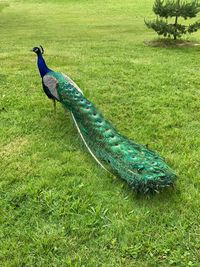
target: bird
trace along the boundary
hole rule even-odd
[[[131,140],[122,134],[108,121],[94,104],[85,97],[82,91],[74,81],[70,77],[63,73],[54,71],[48,68],[43,57],[44,50],[41,46],[32,48],[31,50],[37,54],[38,62],[38,67],[42,80],[43,88],[47,96],[55,102],[57,101],[61,103],[65,109],[69,110],[76,127],[81,138],[86,147],[92,156],[102,168],[116,176],[120,177],[128,183],[135,192],[145,194],[159,192],[164,188],[174,185],[177,176],[170,166],[165,161],[163,157],[146,146]]]

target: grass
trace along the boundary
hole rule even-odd
[[[0,211],[0,266],[139,266],[143,267],[156,266],[200,266],[200,247],[199,214],[200,202],[199,183],[200,151],[200,110],[199,105],[200,89],[200,47],[157,47],[147,46],[144,41],[150,42],[156,37],[154,33],[144,27],[144,17],[153,18],[152,9],[153,0],[59,1],[24,1],[8,1],[0,5],[0,78],[1,102],[0,107],[1,125],[0,140],[1,146]],[[34,45],[44,45],[46,59],[51,68],[69,74],[79,85],[90,100],[94,102],[122,133],[140,143],[147,144],[166,158],[167,162],[175,169],[179,177],[175,188],[149,198],[135,195],[128,186],[119,179],[108,174],[96,164],[83,146],[69,115],[59,106],[56,116],[52,111],[52,104],[42,92],[41,83],[36,65],[36,56],[29,51]],[[200,42],[200,32],[189,38],[194,42]]]

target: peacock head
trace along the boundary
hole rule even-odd
[[[31,50],[34,52],[38,55],[43,54],[44,54],[44,50],[42,46],[40,44],[40,47],[35,47]]]

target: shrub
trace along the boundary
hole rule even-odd
[[[196,32],[200,27],[200,21],[195,22],[192,24],[188,25],[180,24],[178,20],[182,17],[185,20],[196,17],[197,15],[200,11],[200,4],[196,1],[191,1],[189,2],[177,0],[166,0],[168,1],[160,0],[155,0],[153,8],[153,12],[157,15],[156,19],[152,21],[145,21],[146,27],[151,28],[159,34],[157,35],[162,35],[165,37],[169,37],[173,36],[174,39],[180,38],[183,34]],[[167,20],[170,18],[174,18],[174,23],[171,23]]]

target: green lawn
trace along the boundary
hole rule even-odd
[[[137,267],[178,266],[200,266],[200,194],[199,190],[200,176],[200,46],[171,48],[151,47],[144,44],[145,40],[150,41],[157,36],[144,26],[144,17],[153,18],[152,9],[153,0],[99,0],[33,1],[8,1],[0,5],[0,89],[1,95],[0,112],[1,120],[0,143],[1,170],[0,187],[0,266],[92,266],[133,266]],[[124,134],[140,143],[147,144],[154,150],[163,155],[179,176],[175,188],[148,198],[137,195],[120,179],[108,174],[95,163],[82,143],[69,115],[58,105],[57,115],[53,113],[52,104],[43,93],[40,79],[36,64],[36,55],[30,52],[31,48],[40,44],[45,48],[45,58],[51,68],[65,73],[72,77],[83,90],[86,96],[99,107],[108,119]],[[200,32],[192,36],[185,37],[200,43]]]

